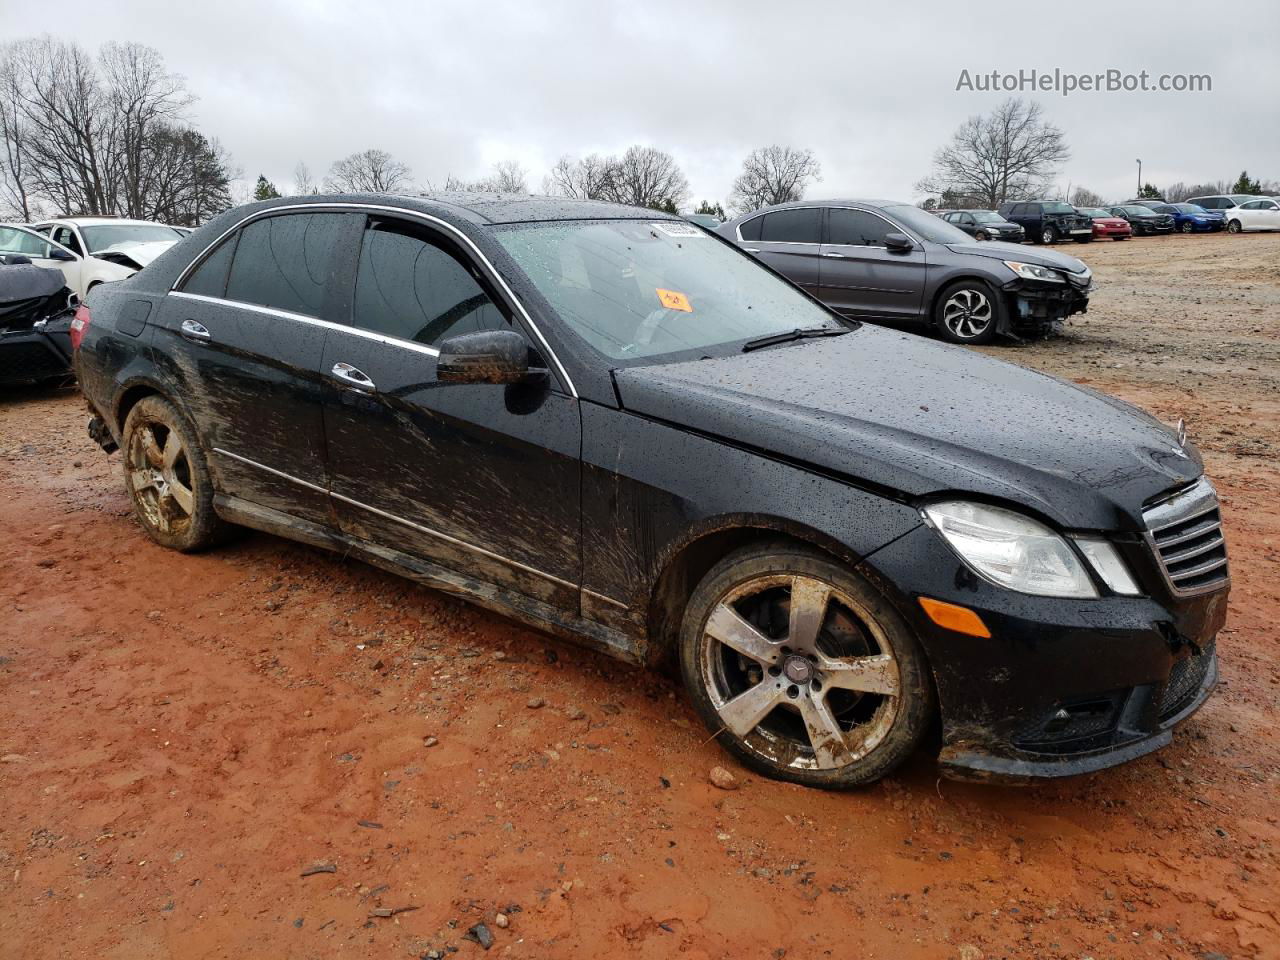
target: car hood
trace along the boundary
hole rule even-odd
[[[91,256],[120,264],[123,258],[133,261],[139,269],[149,264],[179,241],[155,241],[141,242],[129,241],[117,243],[93,252]]]
[[[1086,264],[1076,258],[1050,250],[1033,248],[1025,245],[1008,243],[998,241],[976,242],[969,243],[959,242],[946,244],[947,249],[955,253],[982,256],[1000,260],[1010,259],[1075,273],[1079,273],[1087,269]]]
[[[1035,511],[1068,530],[1141,530],[1141,507],[1159,494],[1198,478],[1204,470],[1194,447],[1180,448],[1173,430],[1141,411],[1118,400],[1009,363],[905,333],[865,325],[846,336],[790,344],[723,358],[619,369],[613,374],[624,409],[791,461],[902,500],[958,494],[1005,501]]]

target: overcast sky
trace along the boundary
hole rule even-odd
[[[334,160],[357,150],[379,146],[410,165],[418,184],[483,175],[494,162],[513,158],[527,167],[534,190],[559,155],[620,151],[637,142],[671,151],[690,179],[691,199],[725,199],[744,155],[753,147],[776,142],[815,150],[824,174],[808,195],[917,199],[913,184],[929,171],[931,154],[966,116],[988,110],[1008,94],[955,91],[961,71],[1106,71],[1210,74],[1211,93],[1036,93],[1051,120],[1066,130],[1073,155],[1058,177],[1118,200],[1133,194],[1139,157],[1145,179],[1158,185],[1233,177],[1241,170],[1280,181],[1280,3],[1097,2],[1039,3],[891,3],[632,0],[628,2],[396,0],[225,0],[203,4],[62,0],[52,4],[0,0],[4,39],[47,33],[95,48],[105,40],[134,40],[157,47],[198,98],[190,118],[202,131],[221,140],[250,181],[261,172],[286,189],[300,159],[319,177]]]

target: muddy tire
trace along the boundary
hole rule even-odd
[[[140,524],[152,539],[163,546],[183,552],[197,551],[212,545],[225,537],[230,528],[215,513],[212,505],[213,485],[203,451],[189,422],[171,402],[157,395],[142,398],[131,410],[122,431],[121,449],[123,454],[125,484]]]
[[[851,569],[816,552],[787,542],[745,547],[724,558],[701,580],[686,608],[680,635],[680,670],[695,709],[720,744],[749,768],[771,778],[828,789],[845,789],[872,783],[894,770],[913,751],[934,716],[934,695],[924,656],[911,628],[879,591]]]

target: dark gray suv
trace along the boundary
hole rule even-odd
[[[832,308],[849,317],[869,320],[920,321],[933,325],[942,337],[956,343],[981,344],[1003,337],[1045,336],[1056,331],[1067,316],[1087,310],[1092,274],[1082,261],[1056,252],[995,241],[979,242],[932,214],[904,202],[862,200],[824,200],[785,204],[761,209],[720,226],[719,232]]]

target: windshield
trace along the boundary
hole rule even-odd
[[[1043,212],[1053,214],[1067,214],[1074,213],[1076,209],[1066,202],[1047,202],[1043,204]]]
[[[1197,205],[1189,203],[1180,203],[1171,205],[1176,209],[1188,214],[1203,214],[1207,212],[1205,209]]]
[[[1142,216],[1149,215],[1155,212],[1151,209],[1146,207],[1135,205],[1126,205],[1120,208],[1127,214]]]
[[[623,220],[517,224],[495,230],[497,238],[571,330],[599,352],[614,360],[639,359],[703,349],[802,328],[843,326],[831,314],[742,253],[689,224],[675,221],[648,222]]]
[[[1109,218],[1113,216],[1111,213],[1100,208],[1093,208],[1084,207],[1077,208],[1080,213],[1091,218]]]
[[[942,244],[959,243],[969,244],[973,242],[971,237],[950,223],[920,208],[907,204],[895,204],[882,207],[881,210],[922,238],[928,241]]]
[[[1003,218],[991,211],[980,211],[971,211],[974,220],[978,223],[990,223],[1003,222]]]
[[[96,253],[121,243],[140,243],[162,241],[174,242],[183,238],[183,234],[173,228],[160,224],[104,224],[100,225],[81,227],[81,233],[90,253]]]

